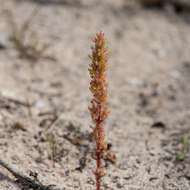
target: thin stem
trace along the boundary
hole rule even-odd
[[[99,141],[97,141],[96,144],[96,149],[97,147],[96,153],[97,161],[96,159],[97,165],[97,169],[96,182],[97,190],[100,190],[101,184],[101,178],[98,174],[100,170],[101,171],[102,170],[101,159],[101,145]],[[98,131],[98,137],[101,137],[101,131],[99,130],[101,127],[100,122],[101,124],[101,105],[99,105],[98,117],[96,125],[96,127]]]
[[[101,153],[97,152],[97,161],[96,159],[97,165],[97,172],[100,168],[101,170],[101,161],[100,154]],[[97,190],[100,190],[101,183],[101,179],[100,176],[96,176],[96,182]],[[100,143],[96,143],[97,145],[97,150],[101,149],[100,148]]]

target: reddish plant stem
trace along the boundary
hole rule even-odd
[[[97,190],[100,190],[101,184],[101,177],[102,176],[98,175],[101,170],[102,172],[101,157],[101,153],[102,155],[101,148],[101,144],[98,140],[96,143],[96,159],[97,157],[96,161],[97,165],[96,172],[96,186]],[[98,137],[101,137],[102,133],[102,131],[100,130],[102,126],[101,125],[101,105],[99,105],[98,118],[96,122],[96,126],[98,133]]]
[[[97,161],[96,159],[97,165],[97,170],[101,168],[101,160],[100,155],[97,151],[97,156],[96,154],[97,157]],[[97,190],[100,190],[101,182],[101,178],[98,176],[96,176],[96,184]],[[96,143],[97,149],[101,148],[100,147],[100,143]]]
[[[105,71],[107,70],[107,59],[108,57],[107,48],[105,44],[106,40],[103,33],[101,32],[97,33],[93,40],[95,44],[92,48],[92,55],[89,56],[92,61],[88,69],[91,77],[90,88],[89,88],[93,95],[93,99],[91,100],[91,104],[92,104],[89,108],[93,122],[95,123],[95,128],[93,128],[93,134],[94,140],[96,143],[96,149],[94,153],[93,152],[93,157],[96,161],[96,169],[95,173],[96,181],[96,190],[100,190],[101,188],[101,181],[103,176],[105,175],[103,169],[102,164],[102,160],[104,156],[104,151],[106,150],[107,144],[104,140],[104,129],[105,119],[106,119],[109,112],[108,113],[107,106],[107,83],[105,79],[106,77]]]

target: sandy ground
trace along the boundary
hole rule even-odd
[[[0,10],[0,115],[0,158],[25,175],[29,176],[30,171],[37,172],[39,180],[46,185],[54,184],[59,190],[95,190],[95,182],[93,172],[95,164],[91,157],[94,147],[89,126],[91,122],[90,115],[87,108],[91,99],[91,95],[88,89],[90,79],[87,70],[89,62],[88,55],[90,53],[91,39],[96,32],[103,31],[106,35],[111,54],[109,62],[108,80],[109,84],[109,106],[111,113],[105,126],[107,142],[112,145],[111,149],[117,157],[116,165],[105,159],[105,170],[107,175],[103,178],[102,190],[190,190],[190,155],[189,151],[183,161],[178,161],[176,157],[182,148],[180,141],[181,135],[190,140],[190,41],[190,24],[188,20],[188,13],[178,15],[169,7],[162,9],[146,9],[131,1],[97,0],[48,1],[44,4],[33,0],[8,0],[1,1]],[[29,43],[33,40],[29,35],[32,31],[38,34],[41,45],[46,42],[51,45],[45,54],[57,59],[50,59],[43,57],[38,60],[20,57],[19,53],[13,44],[8,40],[11,34],[10,13],[16,25],[21,26],[31,14],[34,9],[38,9],[26,33]],[[0,167],[0,190],[19,190],[24,189],[6,169]],[[55,164],[54,168],[51,158],[51,146],[47,139],[48,134],[54,134],[56,143]]]

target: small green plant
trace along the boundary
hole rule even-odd
[[[50,44],[47,43],[41,44],[38,36],[36,32],[33,32],[35,31],[29,33],[29,29],[31,22],[31,21],[37,13],[38,9],[34,9],[34,10],[29,18],[19,27],[18,24],[15,23],[12,16],[11,16],[9,21],[11,25],[12,31],[12,33],[9,38],[11,42],[12,42],[19,53],[21,57],[30,58],[37,60],[38,59],[42,57],[47,49],[49,48]]]
[[[180,153],[179,153],[177,157],[179,161],[180,159],[180,161],[184,160],[185,156],[186,156],[188,144],[187,139],[183,136],[182,135],[181,140],[182,148]]]
[[[90,110],[92,120],[95,124],[95,126],[90,128],[94,129],[93,130],[93,137],[96,144],[96,149],[92,156],[96,161],[96,166],[97,164],[96,171],[94,172],[96,179],[96,190],[100,190],[101,186],[101,180],[102,178],[105,174],[103,170],[102,161],[104,157],[104,153],[107,148],[107,144],[104,140],[105,137],[104,132],[104,127],[105,121],[109,113],[108,109],[107,108],[107,88],[106,75],[105,73],[107,69],[108,50],[105,44],[106,40],[103,33],[101,32],[96,34],[93,40],[94,44],[95,45],[91,47],[92,51],[92,55],[89,55],[89,59],[90,58],[92,62],[89,66],[88,70],[91,78],[90,86],[90,90],[93,95],[93,97],[91,101],[91,105],[89,108],[89,112]]]
[[[31,58],[36,60],[42,57],[47,49],[49,48],[49,44],[44,44],[40,45],[39,40],[39,39],[36,33],[31,33],[30,37],[31,41],[27,43],[24,38],[21,34],[22,32],[19,30],[15,31],[14,31],[12,35],[10,37],[10,41],[13,42],[13,43],[18,51],[21,57]]]
[[[47,140],[49,143],[50,148],[51,152],[51,153],[50,157],[53,163],[53,167],[55,167],[55,163],[56,149],[57,149],[56,146],[56,142],[54,134],[52,132],[46,135]]]

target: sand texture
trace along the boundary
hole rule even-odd
[[[102,190],[190,190],[190,151],[187,152],[183,161],[178,161],[177,156],[183,148],[180,139],[183,135],[190,143],[190,15],[188,11],[176,10],[171,4],[163,7],[142,7],[138,1],[126,0],[16,0],[2,0],[0,6],[0,159],[7,162],[11,166],[28,177],[32,172],[36,172],[39,181],[45,185],[54,185],[57,190],[95,190],[95,180],[93,172],[96,166],[91,154],[94,150],[95,146],[92,140],[91,120],[88,108],[91,98],[89,87],[90,78],[88,72],[88,65],[90,61],[87,55],[91,53],[92,38],[98,31],[103,31],[107,37],[110,54],[108,74],[109,92],[108,106],[111,111],[105,126],[106,140],[110,145],[112,151],[117,157],[117,164],[105,159],[105,169],[106,175],[103,179]],[[49,47],[42,55],[26,56],[19,52],[9,37],[13,34],[14,26],[21,29],[28,18],[29,24],[23,35],[27,44],[33,43],[38,37],[39,46],[48,43]],[[18,183],[15,178],[4,168],[0,166],[0,190],[13,190],[32,189]],[[50,140],[54,135],[55,145],[54,164],[51,159],[52,151]]]

